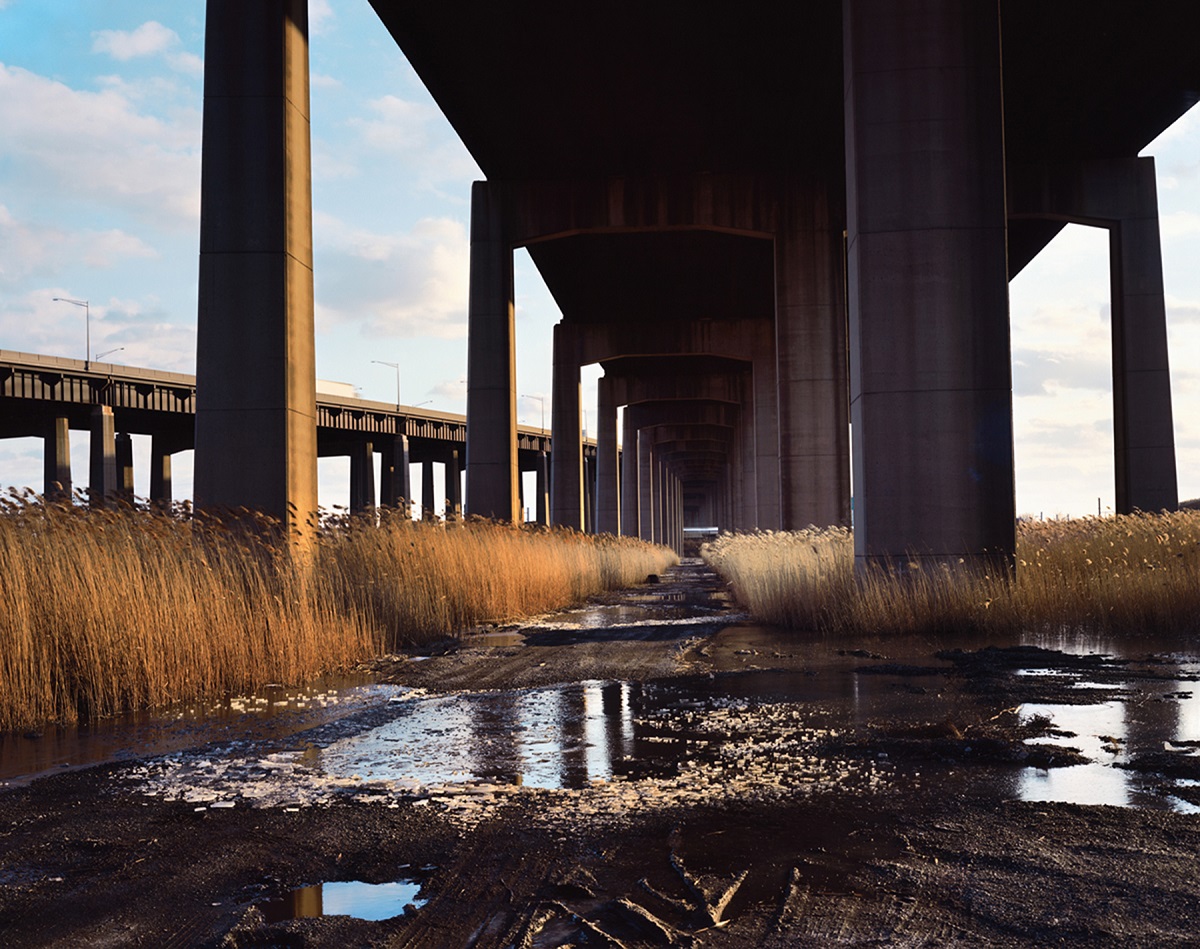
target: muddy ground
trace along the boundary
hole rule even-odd
[[[0,792],[0,944],[7,946],[388,947],[974,945],[1200,945],[1200,816],[1139,808],[1019,802],[989,793],[986,784],[962,776],[1070,765],[1072,737],[1015,715],[1015,706],[1059,691],[1073,663],[1089,662],[1088,677],[1102,688],[1111,671],[1103,659],[1012,647],[960,649],[932,643],[925,662],[827,644],[831,658],[854,665],[859,676],[885,675],[916,694],[948,697],[927,722],[873,720],[823,738],[812,754],[847,763],[898,762],[924,779],[874,782],[868,795],[842,783],[756,787],[752,771],[733,789],[662,793],[633,772],[619,776],[639,793],[614,798],[616,780],[570,793],[519,789],[487,796],[497,804],[466,811],[431,795],[399,797],[386,806],[349,795],[310,807],[207,807],[146,795],[131,778],[137,761],[62,773]],[[432,690],[513,689],[587,680],[722,680],[750,667],[804,673],[811,659],[756,642],[753,631],[727,625],[737,619],[716,579],[693,566],[628,596],[691,616],[687,624],[634,624],[598,629],[501,629],[466,646],[449,644],[421,662],[399,656],[375,665],[383,679]],[[306,884],[343,880],[386,882],[408,874],[421,879],[423,906],[376,923],[340,916],[273,921],[269,903]],[[1190,754],[1134,762],[1151,775],[1194,766]],[[1045,674],[1021,677],[1012,673],[1033,666]],[[1137,674],[1157,675],[1151,656]],[[1037,733],[1048,744],[1025,745]]]

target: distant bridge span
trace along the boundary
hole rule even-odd
[[[171,455],[194,448],[196,383],[193,375],[97,362],[0,350],[0,438],[39,437],[44,439],[44,492],[70,495],[72,488],[69,430],[88,430],[91,434],[88,493],[99,500],[133,496],[133,462],[129,436],[135,434],[151,437],[150,501],[172,501]],[[460,478],[466,443],[465,415],[319,393],[316,400],[317,442],[320,457],[346,456],[350,457],[350,510],[360,513],[381,504],[393,507],[413,497],[408,464],[422,464],[422,505],[433,506],[432,467],[437,462],[446,465],[446,495],[444,499],[450,512],[461,512]],[[521,426],[517,434],[522,470],[539,471],[543,489],[550,437],[543,429]],[[372,454],[381,454],[381,479],[376,491]],[[543,523],[548,518],[544,503],[539,506],[529,497],[530,506]],[[593,444],[586,447],[589,461],[595,450]]]

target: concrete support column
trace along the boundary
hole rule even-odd
[[[654,538],[657,543],[664,544],[669,543],[669,493],[667,488],[668,476],[666,466],[661,457],[660,453],[656,450],[654,460],[654,487],[655,509]]]
[[[381,462],[381,502],[388,507],[403,507],[405,516],[411,518],[411,502],[412,496],[408,437],[404,435],[397,435],[384,441]]]
[[[280,517],[287,527],[303,527],[317,512],[317,467],[312,262],[307,1],[267,0],[249,5],[237,0],[208,0],[206,17],[197,375],[195,494],[197,507],[247,507]]]
[[[596,437],[597,443],[596,470],[596,529],[598,533],[621,534],[621,508],[619,486],[617,423],[617,409],[611,380],[602,377],[598,380],[597,419]]]
[[[169,507],[173,501],[171,452],[167,448],[162,438],[156,435],[151,440],[150,497],[151,502],[162,507]]]
[[[472,185],[470,283],[468,313],[467,477],[467,505],[471,513],[513,522],[520,522],[516,426],[514,298],[512,248],[506,234],[504,215],[498,188],[488,182],[476,182]]]
[[[445,467],[446,520],[460,521],[462,517],[462,487],[460,453],[458,449],[452,449],[448,452]]]
[[[93,408],[90,421],[89,502],[94,507],[105,507],[116,494],[118,481],[115,441],[115,421],[111,407],[100,405]]]
[[[776,530],[780,527],[781,509],[780,492],[778,391],[775,353],[773,344],[769,351],[757,355],[753,362],[751,381],[754,440],[754,450],[752,458],[756,508],[754,524],[759,529]]]
[[[595,503],[596,461],[595,457],[589,457],[585,456],[583,460],[583,530],[587,533],[596,533],[596,514]]]
[[[426,460],[421,463],[422,481],[422,499],[421,503],[423,520],[437,520],[436,507],[433,461]]]
[[[70,435],[69,420],[63,416],[51,420],[44,437],[44,485],[43,492],[45,501],[70,500],[72,492],[72,483],[70,461]]]
[[[958,0],[844,0],[845,117],[856,558],[860,566],[872,561],[903,565],[915,557],[950,563],[983,557],[1011,563],[1015,539],[999,16],[997,3],[963,3]]]
[[[785,530],[850,523],[848,362],[844,302],[843,240],[841,224],[834,221],[829,195],[823,187],[794,188],[781,211],[783,220],[775,241],[776,347],[778,383],[781,528]]]
[[[638,535],[643,541],[653,542],[655,538],[655,502],[653,486],[655,470],[650,431],[638,429],[637,438],[639,505]]]
[[[115,433],[114,444],[116,463],[116,494],[119,500],[125,503],[132,504],[134,500],[134,473],[133,448],[131,435],[125,432]]]
[[[633,406],[626,406],[623,416],[621,463],[622,468],[620,490],[621,497],[619,526],[621,535],[635,537],[640,536],[639,525],[639,461],[638,430],[635,423],[637,411]]]
[[[350,456],[350,513],[355,514],[375,511],[376,499],[374,469],[374,446],[372,442],[365,441],[352,444]]]
[[[582,530],[584,526],[583,503],[583,472],[580,369],[570,328],[559,322],[553,328],[553,371],[551,425],[552,462],[551,481],[551,516],[553,524]]]
[[[1152,157],[1122,162],[1131,205],[1110,231],[1110,261],[1114,392],[1114,439],[1117,512],[1176,510],[1178,506],[1177,476],[1156,182]]]
[[[741,440],[736,456],[737,501],[739,512],[739,528],[745,530],[753,530],[764,526],[759,520],[758,516],[754,416],[755,406],[752,398],[743,400],[739,427]]]
[[[545,526],[549,524],[549,509],[550,459],[547,452],[541,450],[537,457],[535,488],[536,492],[535,517],[538,524]]]

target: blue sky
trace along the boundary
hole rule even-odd
[[[0,308],[0,349],[83,357],[83,312],[53,297],[89,299],[93,354],[123,347],[108,358],[125,364],[191,372],[194,365],[204,2],[132,0],[0,0]],[[311,0],[314,238],[318,378],[354,383],[368,399],[395,400],[396,374],[372,359],[401,363],[402,401],[463,412],[465,399],[469,186],[480,173],[365,0]],[[1011,285],[1018,511],[1083,515],[1114,504],[1106,236],[1092,229],[1071,226]],[[1195,109],[1146,150],[1157,157],[1181,497],[1200,497],[1200,109]],[[517,254],[519,416],[536,425],[550,390],[550,329],[559,314],[526,254]],[[0,444],[0,485],[41,485],[41,442],[16,439]],[[344,466],[335,459],[321,464],[321,503],[345,503]],[[86,479],[86,433],[74,439],[77,480]],[[190,490],[189,458],[176,459],[177,489]],[[594,371],[585,371],[585,404],[594,418]],[[146,492],[143,463],[137,489]]]

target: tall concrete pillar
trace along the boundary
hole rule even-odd
[[[584,528],[583,503],[583,472],[580,368],[570,328],[559,322],[553,328],[553,383],[551,421],[552,428],[551,513],[552,523],[580,530]]]
[[[472,185],[470,283],[468,311],[467,503],[470,513],[511,521],[520,521],[516,427],[515,344],[512,247],[507,237],[502,203],[497,189],[490,182],[476,182]]]
[[[999,16],[996,2],[963,3],[958,0],[844,0],[845,117],[856,558],[860,566],[872,561],[903,565],[915,557],[953,563],[984,557],[1011,563],[1015,540]]]
[[[1178,507],[1178,497],[1160,232],[1153,158],[1130,159],[1123,169],[1131,204],[1110,232],[1111,261],[1116,495],[1118,512],[1174,510]]]
[[[350,510],[352,514],[371,512],[375,511],[374,444],[368,441],[362,441],[352,444],[350,456]]]
[[[132,439],[129,433],[123,432],[115,433],[114,445],[116,464],[116,495],[124,503],[132,504],[134,499],[134,468]]]
[[[623,416],[621,463],[622,468],[620,489],[621,499],[619,525],[621,536],[640,537],[639,524],[639,461],[638,430],[636,424],[637,410],[632,406],[626,406]]]
[[[596,438],[597,444],[596,467],[596,529],[598,533],[621,534],[621,507],[620,503],[617,426],[617,407],[611,381],[603,376],[598,380],[597,419]]]
[[[196,417],[195,496],[198,507],[247,507],[280,517],[288,527],[303,527],[317,512],[317,466],[312,263],[307,0],[268,0],[248,5],[237,0],[208,0],[206,19]]]
[[[151,442],[150,493],[150,499],[152,503],[165,507],[169,507],[173,501],[171,453],[168,449],[162,437],[154,435]]]
[[[653,542],[655,538],[655,501],[653,487],[655,473],[650,431],[638,429],[637,439],[639,504],[638,502],[639,517],[638,522],[639,536],[643,541]]]
[[[118,477],[115,441],[115,422],[111,406],[100,405],[93,408],[90,421],[89,502],[93,507],[105,507],[117,493]]]
[[[756,506],[755,527],[766,530],[778,530],[781,523],[781,508],[779,454],[779,423],[776,355],[772,350],[756,355],[751,376],[752,396],[752,414],[754,433],[754,450],[752,458]]]
[[[547,452],[540,451],[537,458],[535,485],[536,494],[535,515],[537,523],[544,526],[549,524],[549,511],[550,459]]]
[[[403,507],[405,516],[411,517],[411,502],[412,496],[408,436],[398,435],[384,440],[382,446],[381,471],[381,500],[386,507]]]
[[[421,503],[423,520],[433,520],[437,519],[436,506],[433,462],[427,459],[421,463],[422,481],[422,499]]]
[[[445,469],[446,517],[448,521],[452,520],[457,521],[462,519],[462,497],[460,451],[452,448],[447,454]]]
[[[583,530],[587,533],[596,533],[595,518],[596,520],[595,497],[596,467],[596,458],[585,456],[583,460]]]
[[[1016,168],[1008,194],[1011,218],[1043,218],[1105,227],[1109,230],[1116,501],[1117,512],[1174,510],[1178,499],[1161,249],[1154,159],[1130,157]]]
[[[786,531],[810,526],[849,525],[849,420],[842,227],[834,220],[828,193],[822,186],[794,187],[781,209],[782,222],[775,241],[776,335],[781,526]]]
[[[44,437],[44,487],[43,492],[45,501],[70,500],[72,493],[72,482],[70,462],[70,437],[69,420],[63,416],[51,420]]]

